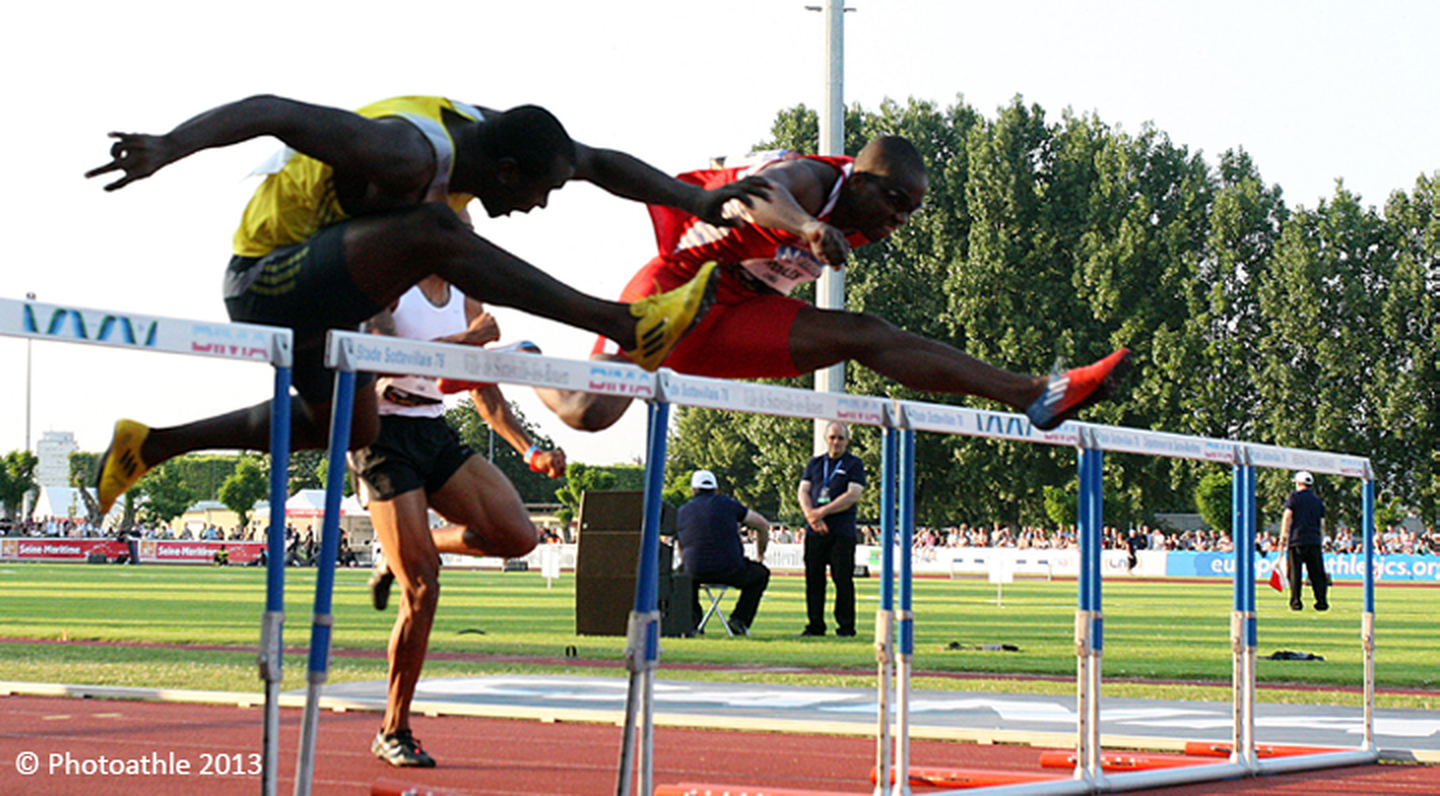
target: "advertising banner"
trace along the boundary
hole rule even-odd
[[[1440,558],[1429,556],[1399,555],[1376,555],[1374,568],[1376,581],[1440,583]],[[1166,577],[1211,577],[1234,578],[1234,556],[1228,553],[1169,551],[1167,555]],[[1361,554],[1324,554],[1325,569],[1333,580],[1357,580],[1363,579],[1364,559]],[[1265,557],[1256,557],[1256,580],[1268,580],[1278,557],[1272,553]]]
[[[46,537],[0,537],[0,560],[20,561],[77,562],[83,563],[91,560],[91,556],[103,556],[107,562],[129,557],[130,552],[127,543],[113,539],[77,539]],[[141,563],[164,563],[213,564],[216,551],[224,546],[230,565],[244,565],[258,560],[266,544],[259,542],[141,539],[138,544],[138,558]]]

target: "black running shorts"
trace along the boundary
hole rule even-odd
[[[324,367],[325,338],[329,328],[355,330],[359,324],[377,314],[380,309],[353,283],[345,263],[342,234],[349,222],[342,222],[325,228],[303,243],[278,248],[261,258],[233,256],[225,275],[225,302],[232,321],[286,327],[295,331],[292,384],[308,403],[329,403],[332,398],[333,373]],[[357,386],[369,385],[374,374],[363,373],[357,375]]]
[[[476,453],[461,441],[456,433],[443,418],[420,418],[391,415],[381,416],[380,432],[374,445],[349,453],[351,467],[366,485],[371,500],[389,500],[407,492],[423,488],[428,494],[438,490]]]

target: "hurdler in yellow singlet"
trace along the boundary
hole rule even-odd
[[[252,196],[233,239],[234,254],[244,257],[263,257],[277,247],[301,243],[325,227],[347,219],[349,215],[340,204],[333,181],[333,168],[303,153],[292,152],[280,170],[268,175]],[[458,211],[473,199],[472,195],[449,193],[448,188],[453,162],[454,145],[443,123],[443,114],[448,111],[471,121],[483,118],[478,110],[465,104],[439,97],[413,96],[388,99],[360,108],[357,113],[368,118],[399,116],[416,125],[429,139],[437,154],[437,172],[425,198],[429,201],[443,201]]]

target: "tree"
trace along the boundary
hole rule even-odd
[[[644,468],[639,465],[624,465],[594,466],[576,462],[568,464],[565,482],[554,494],[563,505],[556,517],[566,526],[578,515],[584,492],[592,490],[644,490]]]
[[[1083,364],[1125,344],[1135,350],[1135,374],[1117,399],[1086,411],[1087,421],[1369,456],[1382,488],[1433,523],[1440,507],[1440,372],[1436,328],[1440,319],[1440,174],[1419,179],[1412,194],[1393,193],[1383,215],[1343,189],[1315,210],[1286,208],[1280,187],[1263,183],[1258,166],[1240,149],[1224,152],[1215,167],[1150,125],[1129,134],[1092,115],[1062,114],[1058,122],[1016,97],[988,120],[959,99],[949,109],[914,100],[846,110],[846,151],[853,154],[875,133],[900,133],[916,143],[930,169],[925,208],[884,242],[855,249],[847,268],[847,305],[1010,370],[1043,374],[1060,361]],[[917,441],[916,518],[920,523],[1046,522],[1046,489],[1073,479],[1074,454],[1063,448],[923,434]],[[669,464],[684,471],[703,466],[729,473],[738,496],[762,511],[794,512],[794,485],[811,448],[806,421],[681,409]],[[1106,456],[1107,522],[1148,522],[1156,512],[1188,510],[1210,468],[1203,462],[1131,455]],[[845,370],[850,392],[994,409],[999,406],[971,397],[919,394],[853,364]],[[813,151],[818,133],[814,112],[799,106],[779,112],[763,147]],[[1355,480],[1336,481],[1336,517],[1353,519],[1359,504]],[[879,466],[875,433],[857,428],[854,446],[870,468]],[[1260,478],[1264,506],[1283,498],[1288,475]],[[868,490],[859,512],[875,516],[879,489]],[[809,376],[780,383],[808,388]]]
[[[491,430],[478,413],[471,398],[467,396],[445,412],[445,419],[465,443],[481,456],[486,457],[509,479],[526,503],[553,503],[556,486],[555,481],[542,473],[533,472],[525,462],[523,456],[498,434],[492,435]],[[532,442],[544,449],[554,449],[553,441],[528,420],[516,404],[510,401],[510,409]]]
[[[1078,496],[1076,492],[1078,481],[1065,488],[1048,485],[1044,487],[1044,502],[1046,514],[1055,527],[1075,526],[1078,521]]]
[[[95,483],[99,461],[99,454],[91,452],[76,451],[69,454],[69,483],[73,486],[89,485]]]
[[[150,470],[127,494],[135,493],[144,500],[138,502],[135,511],[141,521],[154,525],[164,525],[183,514],[197,499],[195,492],[181,477],[179,468],[171,467],[167,461]]]
[[[1397,457],[1384,427],[1374,421],[1381,414],[1373,386],[1377,371],[1389,371],[1396,356],[1384,333],[1384,296],[1391,284],[1395,260],[1393,240],[1375,209],[1362,207],[1357,197],[1338,185],[1335,196],[1312,211],[1302,208],[1289,216],[1259,288],[1262,328],[1257,341],[1261,363],[1256,384],[1264,401],[1259,410],[1259,436],[1282,445],[1373,455],[1380,464]],[[1358,520],[1358,484],[1350,481],[1334,484],[1345,498],[1329,501],[1332,516],[1345,523]],[[1271,500],[1284,494],[1284,485],[1272,485]]]
[[[314,464],[314,476],[318,484],[315,488],[324,489],[328,488],[329,462],[328,451],[320,456]],[[347,497],[355,494],[355,477],[353,471],[346,467],[342,481],[341,495]]]
[[[233,471],[218,488],[219,500],[238,515],[240,528],[249,526],[251,512],[258,501],[267,497],[269,489],[268,476],[258,456],[249,455],[240,457]]]
[[[1381,329],[1389,354],[1384,362],[1376,363],[1376,373],[1370,384],[1378,414],[1376,421],[1384,430],[1385,450],[1378,461],[1382,480],[1399,501],[1414,508],[1430,526],[1440,522],[1440,171],[1431,177],[1420,176],[1411,195],[1395,191],[1386,206],[1387,223],[1396,244],[1396,264],[1382,301]]]
[[[169,461],[179,470],[178,475],[185,483],[189,484],[197,500],[218,499],[220,487],[233,473],[242,456],[234,454],[184,454]]]
[[[1213,469],[1203,476],[1195,492],[1195,504],[1196,510],[1209,527],[1228,533],[1232,532],[1233,516],[1233,473]]]
[[[320,489],[324,487],[322,475],[326,466],[327,451],[318,449],[293,450],[289,455],[288,492],[291,496],[304,489]]]
[[[5,455],[0,471],[0,503],[4,504],[6,518],[13,519],[21,508],[26,494],[38,487],[34,479],[34,472],[38,464],[38,458],[34,453],[27,450],[13,450]]]

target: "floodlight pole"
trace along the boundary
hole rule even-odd
[[[823,12],[825,24],[825,96],[819,110],[819,155],[836,156],[845,154],[843,81],[844,65],[844,0],[825,0],[824,6],[807,6],[808,10]],[[843,271],[825,267],[817,281],[815,305],[821,309],[841,310],[845,307],[845,280]],[[815,372],[814,391],[836,393],[844,391],[845,369],[843,362]],[[814,431],[816,451],[825,450],[825,422],[817,420]]]
[[[27,452],[32,450],[31,443],[32,413],[32,347],[33,341],[27,337],[26,344],[26,402],[25,425],[25,448]],[[36,293],[27,291],[26,298],[29,302],[36,300]]]

